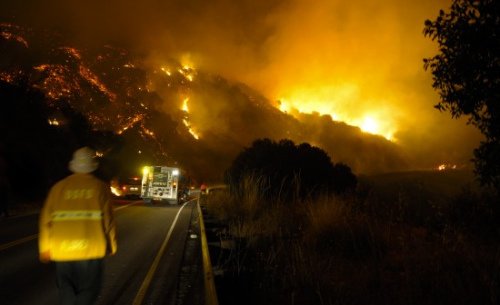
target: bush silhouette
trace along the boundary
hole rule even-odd
[[[307,143],[295,145],[293,141],[285,139],[276,142],[266,138],[254,141],[251,147],[245,149],[237,156],[230,167],[226,172],[225,179],[233,191],[240,192],[243,180],[249,177],[265,182],[261,184],[261,195],[266,198],[287,200],[294,198],[304,199],[309,197],[314,198],[321,194],[330,193],[341,194],[354,189],[357,183],[357,179],[348,166],[342,163],[334,164],[326,152]]]

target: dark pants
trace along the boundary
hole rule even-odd
[[[61,305],[91,305],[95,303],[99,294],[101,286],[103,269],[103,259],[94,259],[90,260],[75,261],[63,262],[55,262],[56,268],[57,283],[59,290]]]

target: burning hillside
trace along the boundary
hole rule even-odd
[[[64,122],[64,118],[58,118],[58,106],[64,103],[83,115],[95,130],[111,131],[125,139],[130,153],[136,161],[129,164],[138,164],[152,158],[157,162],[176,163],[203,177],[217,178],[240,150],[256,139],[265,137],[277,140],[287,138],[297,142],[307,142],[326,150],[335,162],[343,162],[352,167],[355,172],[379,172],[404,169],[407,165],[400,148],[383,137],[364,133],[361,129],[333,120],[331,116],[297,113],[293,116],[274,107],[271,102],[254,90],[244,85],[204,71],[198,70],[194,66],[166,57],[163,62],[151,63],[124,50],[107,45],[93,50],[78,49],[55,39],[41,43],[36,41],[33,31],[9,24],[1,24],[0,29],[0,45],[5,55],[0,66],[0,80],[8,84],[29,86],[43,93],[47,102],[53,110],[53,115],[47,119],[48,124],[58,126]]]

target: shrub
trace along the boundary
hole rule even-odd
[[[226,173],[226,181],[234,192],[242,194],[243,190],[242,186],[246,177],[257,177],[261,180],[259,192],[264,198],[285,201],[289,201],[295,198],[301,199],[314,198],[326,193],[345,193],[355,188],[358,180],[346,164],[333,164],[327,153],[319,148],[303,143],[297,146],[291,140],[283,140],[276,142],[269,139],[261,139],[255,141],[250,148],[246,149],[238,155]]]

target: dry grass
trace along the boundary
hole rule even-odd
[[[240,283],[252,291],[246,304],[442,304],[498,304],[500,288],[500,244],[494,240],[475,235],[462,227],[445,221],[450,218],[442,214],[439,229],[432,223],[412,220],[428,217],[421,210],[412,206],[401,197],[395,202],[381,202],[369,196],[357,197],[323,197],[315,201],[267,202],[259,196],[259,184],[248,180],[244,193],[239,196],[225,195],[212,201],[210,205],[211,212],[229,224],[229,230],[239,243],[234,251],[233,260],[238,262],[237,272],[233,272],[232,277],[246,279]],[[374,206],[387,210],[372,213]],[[231,276],[231,262],[229,262],[226,276]],[[428,213],[435,211],[429,208]]]

